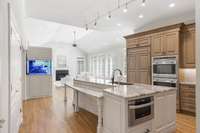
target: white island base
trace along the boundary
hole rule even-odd
[[[135,86],[136,85],[132,86],[117,88],[107,89],[104,93],[104,98],[103,119],[103,133],[174,133],[176,129],[176,89],[172,88],[168,88],[164,87],[158,88],[154,86]],[[153,96],[154,101],[153,108],[153,117],[152,119],[133,126],[128,126],[128,116],[129,118],[128,111],[128,101],[142,98],[147,97],[149,96]],[[147,87],[146,89],[142,89],[140,88],[143,87]],[[140,92],[139,89],[140,89],[142,90]],[[150,89],[151,91],[148,90]],[[141,93],[143,92],[144,94]]]

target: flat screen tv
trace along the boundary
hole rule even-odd
[[[27,74],[30,75],[51,75],[51,60],[28,60],[27,63]]]

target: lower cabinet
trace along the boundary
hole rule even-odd
[[[181,84],[180,87],[180,97],[181,111],[184,112],[192,114],[195,114],[196,107],[195,106],[195,85],[193,85]]]
[[[155,101],[154,107],[155,111],[154,112],[154,133],[169,133],[174,131],[176,127],[175,128],[176,122],[176,103],[173,101],[176,101],[176,92],[174,91],[170,92],[168,92],[164,94],[157,94],[159,95],[155,96],[154,103]]]

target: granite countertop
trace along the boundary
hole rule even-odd
[[[76,81],[80,81],[93,83],[97,84],[108,85],[112,85],[111,80],[107,80],[96,78],[82,78],[80,79],[73,79]]]
[[[104,88],[104,93],[106,93],[121,97],[126,98],[132,98],[148,95],[152,95],[158,93],[166,92],[167,91],[175,90],[178,88],[169,87],[157,86],[142,84],[135,84],[133,85],[125,85],[115,86],[111,88],[105,89]]]
[[[189,82],[185,81],[181,81],[178,83],[185,85],[196,85],[196,82]]]

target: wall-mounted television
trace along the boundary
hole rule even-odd
[[[30,75],[51,75],[51,60],[28,60],[27,63],[27,74]]]

